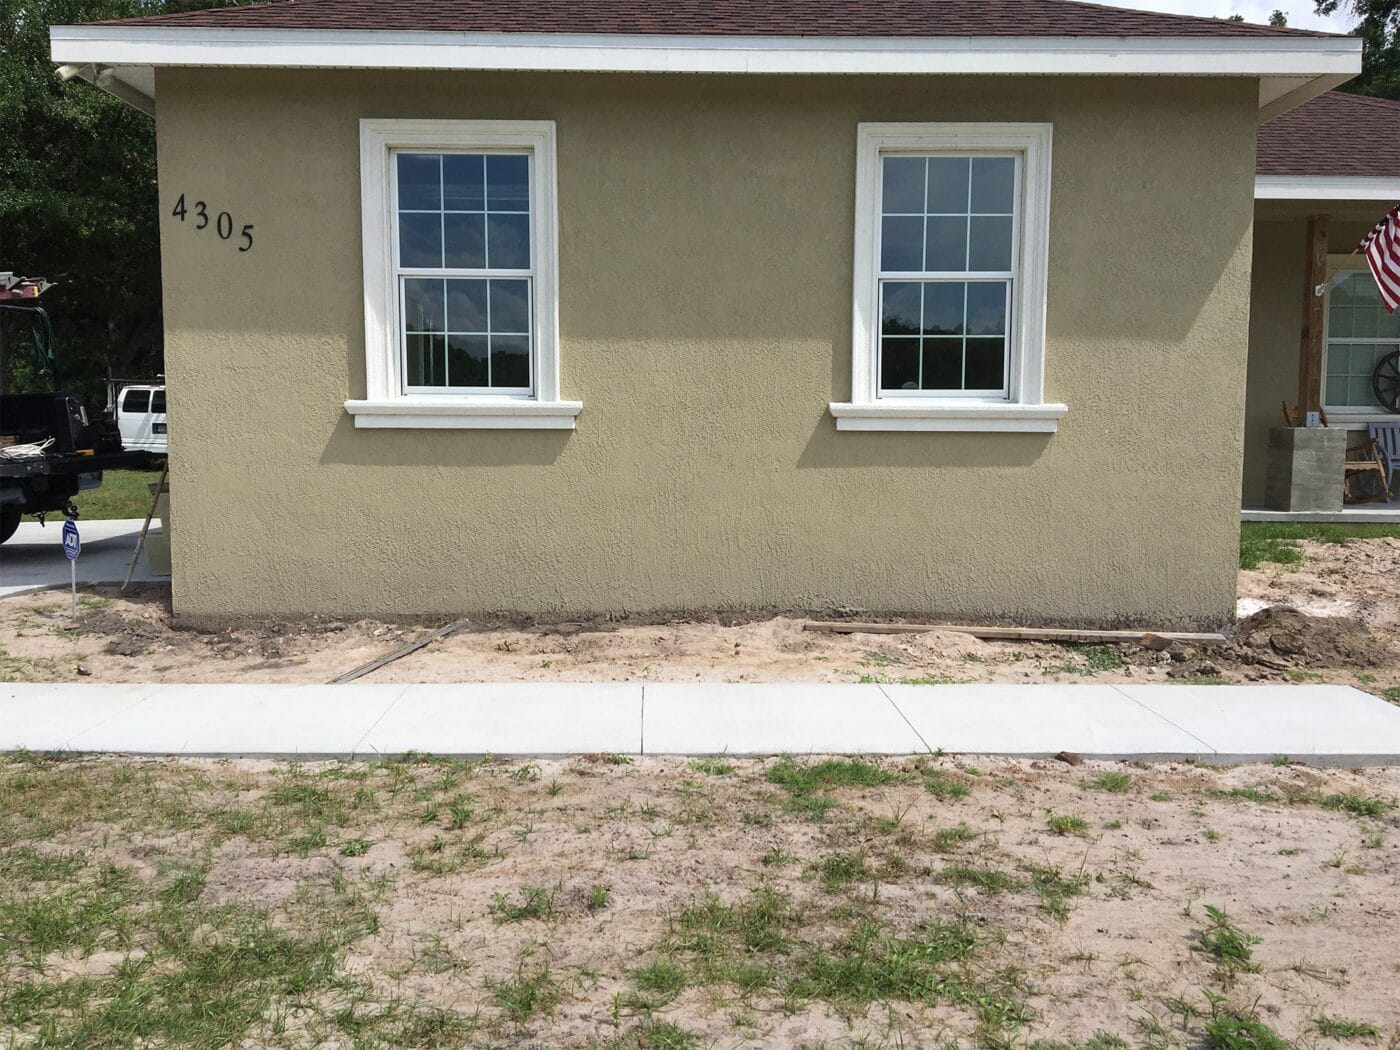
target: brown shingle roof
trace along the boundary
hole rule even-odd
[[[1223,20],[1125,9],[1071,0],[281,0],[272,3],[161,15],[101,23],[223,28],[712,35],[917,37],[1010,36],[1155,37],[1250,37],[1291,35],[1324,36],[1332,35]]]
[[[1366,176],[1400,176],[1400,102],[1334,91],[1321,95],[1263,124],[1258,134],[1256,172],[1260,175]]]

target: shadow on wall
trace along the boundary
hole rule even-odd
[[[1028,468],[1040,458],[1056,435],[1039,433],[954,432],[932,433],[886,432],[838,432],[833,418],[825,411],[797,459],[798,468],[856,468],[887,467],[923,470],[957,468],[966,470]]]
[[[321,465],[404,467],[425,466],[449,470],[455,467],[547,466],[555,464],[574,432],[563,430],[530,430],[386,429],[357,431],[350,415],[343,412],[320,456]]]

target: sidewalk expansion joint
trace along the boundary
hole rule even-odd
[[[922,734],[887,692],[881,684],[876,683],[876,687],[911,730],[922,744],[928,753],[935,754],[934,750]]]
[[[1218,750],[1201,738],[1165,716],[1158,711],[1132,696],[1115,684],[1109,683],[1110,687],[1126,699],[1176,729],[1195,740],[1208,752],[1213,756],[1219,755]]]

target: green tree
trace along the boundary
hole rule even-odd
[[[1280,9],[1275,9],[1271,14],[1268,21],[1269,25],[1276,27],[1286,27],[1288,23],[1286,13]]]
[[[1400,0],[1314,0],[1318,14],[1331,15],[1340,10],[1350,11],[1357,19],[1355,33],[1364,39],[1363,67],[1361,75],[1342,87],[1345,91],[1400,100]]]
[[[150,375],[163,367],[154,128],[153,119],[81,80],[59,81],[49,56],[48,26],[219,5],[211,0],[0,0],[0,268],[57,282],[42,300],[54,324],[62,385],[81,394],[90,406],[102,404],[105,376],[134,377]],[[28,328],[10,314],[5,328],[10,340],[5,379],[16,390],[38,386],[27,350]]]

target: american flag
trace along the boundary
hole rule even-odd
[[[1388,312],[1394,312],[1400,305],[1400,205],[1390,211],[1361,242],[1357,250],[1365,255],[1379,290],[1381,298]]]

